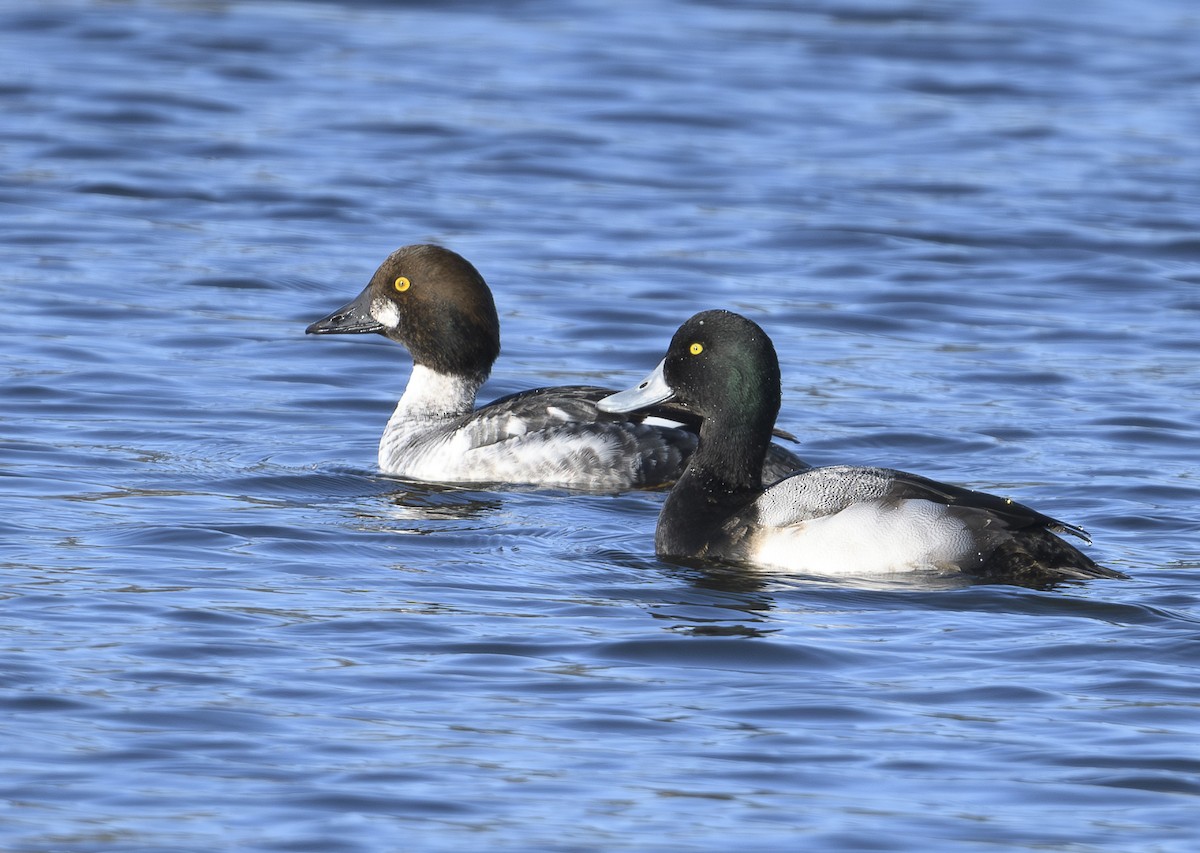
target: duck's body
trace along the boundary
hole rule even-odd
[[[356,299],[306,329],[310,334],[379,333],[406,346],[415,361],[409,382],[387,425],[379,445],[379,467],[388,475],[422,482],[551,486],[602,491],[660,487],[676,481],[697,444],[698,418],[665,406],[647,414],[671,419],[677,426],[646,422],[647,415],[620,415],[599,411],[596,403],[612,390],[588,386],[542,388],[510,395],[476,409],[476,396],[499,353],[499,322],[490,290],[475,268],[458,254],[432,244],[403,247],[388,258]],[[808,466],[778,445],[772,445],[764,464],[763,476],[770,482]]]
[[[1031,583],[1121,576],[1099,565],[1050,531],[1068,532],[1086,540],[1086,533],[1016,502],[985,493],[962,489],[892,469],[829,465],[794,474],[757,493],[735,507],[731,503],[715,526],[701,535],[692,521],[714,490],[700,486],[686,474],[668,498],[656,536],[656,549],[661,556],[756,565],[811,575],[860,577],[916,571],[960,572],[977,578]]]
[[[666,559],[685,562],[732,562],[816,575],[866,576],[920,570],[955,571],[978,578],[1036,584],[1083,578],[1123,576],[1099,565],[1052,532],[1067,532],[1087,539],[1083,531],[1010,500],[885,468],[838,466],[805,469],[765,488],[758,471],[779,406],[779,366],[771,341],[754,322],[729,312],[711,311],[696,315],[677,331],[664,361],[641,385],[601,402],[601,408],[617,413],[670,400],[704,417],[697,451],[663,505],[656,531],[656,553]]]
[[[600,412],[595,403],[612,392],[608,389],[585,386],[568,386],[530,390],[505,397],[474,409],[475,393],[464,380],[439,374],[415,364],[408,387],[387,424],[379,445],[379,468],[387,474],[415,481],[450,483],[499,483],[556,486],[602,491],[661,486],[677,479],[697,440],[694,432],[645,424]],[[783,477],[795,468],[777,471]]]

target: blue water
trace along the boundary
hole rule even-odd
[[[1200,793],[1200,68],[1200,15],[1189,0],[1120,3],[663,0],[485,3],[49,2],[0,4],[0,365],[0,849],[15,851],[255,851],[1196,850]],[[696,310],[725,306],[755,317],[776,340],[785,379],[780,426],[797,434],[809,461],[890,465],[1011,496],[1091,530],[1095,558],[1132,578],[1049,590],[910,582],[863,588],[767,574],[706,573],[657,562],[651,543],[660,495],[463,490],[404,484],[376,474],[375,443],[410,369],[406,354],[383,338],[306,339],[303,327],[355,294],[390,250],[432,239],[464,253],[495,288],[505,348],[485,397],[550,383],[630,383],[654,365],[676,325]]]

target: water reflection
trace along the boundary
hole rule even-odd
[[[401,521],[435,521],[481,519],[495,513],[503,504],[502,497],[459,487],[420,483],[412,483],[390,479],[385,479],[389,491],[379,494],[380,502],[377,518]],[[415,530],[411,532],[430,532],[425,530]]]
[[[977,586],[1016,586],[1043,591],[1085,586],[1085,581],[1060,581],[1049,583],[1024,582],[1017,580],[988,580],[975,578],[961,573],[930,570],[857,577],[840,575],[830,576],[796,574],[736,564],[681,563],[673,567],[680,576],[698,588],[718,591],[739,593],[786,589],[813,589],[828,588],[885,592],[900,591],[939,592]]]

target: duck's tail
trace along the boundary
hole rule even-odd
[[[1011,535],[999,543],[980,570],[981,576],[1001,578],[1033,586],[1046,586],[1061,582],[1097,579],[1128,579],[1124,573],[1100,565],[1076,548],[1046,529],[1033,528],[1017,531],[1011,531]]]

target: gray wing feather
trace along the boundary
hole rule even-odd
[[[836,513],[855,503],[874,500],[894,502],[913,499],[922,499],[947,506],[986,512],[1011,530],[1046,529],[1071,534],[1090,542],[1086,531],[1041,513],[1013,500],[936,481],[917,475],[886,468],[846,466],[828,466],[804,471],[783,480],[766,490],[755,503],[762,521],[773,526],[785,526]]]

